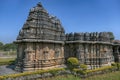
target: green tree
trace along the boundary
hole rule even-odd
[[[17,47],[16,44],[12,43],[7,43],[9,44],[5,44],[4,47],[4,51],[11,51],[9,50],[15,51]]]
[[[1,42],[0,43],[0,50],[4,50],[3,49],[4,44]]]
[[[115,39],[113,38],[115,38],[113,33],[112,32],[108,32],[109,36],[111,41]]]

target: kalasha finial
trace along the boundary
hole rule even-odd
[[[38,2],[37,6],[42,7],[42,3],[40,2]]]

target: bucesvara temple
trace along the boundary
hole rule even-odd
[[[120,62],[120,42],[116,40],[114,40],[114,36],[112,32],[104,32],[80,33],[68,33],[66,34],[64,29],[60,21],[57,17],[49,15],[49,14],[39,2],[36,6],[30,9],[29,15],[21,30],[20,31],[16,41],[15,42],[18,46],[17,53],[17,57],[16,70],[21,71],[30,71],[40,69],[45,69],[57,67],[61,67],[65,65],[66,64],[66,60],[70,57],[76,57],[79,61],[82,64],[86,64],[88,67],[88,69],[92,69],[110,65],[114,62]]]

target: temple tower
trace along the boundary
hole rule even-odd
[[[64,48],[65,32],[63,27],[62,26],[60,21],[57,17],[49,15],[49,14],[44,8],[41,4],[42,3],[38,3],[37,6],[34,7],[30,9],[29,15],[21,30],[20,31],[16,41],[15,42],[17,45],[18,43],[17,59],[16,70],[21,71],[26,71],[31,70],[42,69],[54,67],[58,66],[64,63]]]

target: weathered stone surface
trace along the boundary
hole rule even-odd
[[[113,48],[113,54],[115,61],[116,62],[120,62],[120,40],[114,40],[113,43],[114,43]]]
[[[88,33],[89,32],[83,33],[78,33],[74,32],[76,33],[67,33],[66,36],[66,40],[69,41],[81,40],[82,41],[98,41],[109,42],[113,40],[114,38],[114,36],[112,32],[99,32],[101,33],[96,32]]]
[[[49,13],[45,10],[41,4],[42,3],[38,3],[36,7],[32,7],[34,8],[30,9],[30,12],[27,20],[23,26],[24,27],[20,30],[17,40],[19,40],[23,41],[25,39],[29,39],[31,41],[33,39],[48,40],[63,41],[65,40],[65,32],[62,26],[60,21],[57,17],[49,15]]]

